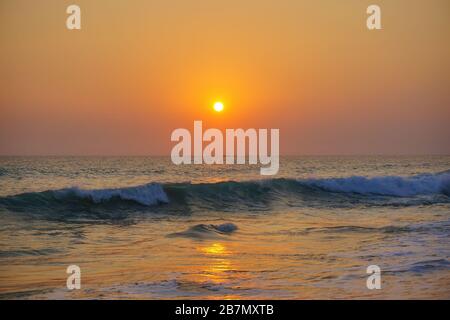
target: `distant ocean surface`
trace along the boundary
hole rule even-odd
[[[0,157],[0,299],[72,299],[178,299],[244,299],[425,298],[450,299],[450,156],[384,157],[367,156],[343,157],[334,156],[310,157],[281,157],[279,174],[271,177],[259,175],[259,166],[237,165],[173,165],[167,157]],[[66,287],[66,268],[73,264],[81,267],[81,290],[69,291]],[[382,270],[382,289],[368,290],[366,267],[377,264]]]

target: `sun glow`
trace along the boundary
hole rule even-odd
[[[215,102],[213,107],[216,112],[220,112],[223,111],[224,107],[223,103],[219,101],[220,102]]]

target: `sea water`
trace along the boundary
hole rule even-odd
[[[281,157],[279,174],[272,177],[261,177],[258,166],[240,165],[173,165],[168,157],[0,157],[0,298],[106,299],[111,298],[173,299],[180,298],[203,299],[407,298],[450,298],[450,156],[384,157],[354,156],[324,156],[320,157]],[[381,290],[369,290],[366,285],[368,265],[378,265],[381,270]],[[68,291],[66,268],[75,264],[81,269],[81,289]]]

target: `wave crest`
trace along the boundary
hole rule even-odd
[[[189,228],[188,230],[181,232],[173,233],[166,236],[169,237],[182,237],[198,239],[207,238],[214,238],[219,237],[225,235],[229,235],[236,231],[238,228],[235,224],[231,223],[225,223],[220,225],[208,224],[199,224]]]
[[[371,178],[358,176],[341,178],[303,179],[271,179],[252,181],[233,181],[196,184],[186,183],[164,184],[151,183],[139,186],[108,189],[100,189],[90,190],[74,188],[25,193],[11,196],[0,197],[0,210],[5,209],[9,212],[23,212],[49,218],[73,216],[77,218],[83,215],[88,218],[113,219],[126,218],[131,213],[159,212],[165,214],[185,215],[201,211],[239,212],[244,211],[270,211],[274,208],[295,207],[346,208],[357,206],[390,206],[397,207],[427,205],[450,202],[450,172],[434,174],[424,174],[407,177],[395,176],[384,176]],[[161,207],[160,204],[169,204]]]
[[[136,202],[143,205],[150,206],[162,203],[168,203],[169,200],[161,185],[154,183],[132,187],[88,190],[77,188],[70,188],[53,191],[55,198],[62,199],[69,197],[78,197],[84,199],[88,199],[95,203],[107,202],[114,199],[119,199]]]
[[[437,194],[442,193],[450,196],[450,174],[445,173],[443,174],[422,174],[409,177],[393,176],[388,176],[368,178],[361,176],[354,176],[346,178],[313,179],[303,180],[299,180],[300,183],[321,188],[327,191],[347,193],[354,193],[368,195],[372,194],[389,196],[406,197],[420,195]]]

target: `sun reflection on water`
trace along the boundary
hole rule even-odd
[[[209,257],[208,262],[202,269],[202,276],[206,277],[210,281],[217,283],[221,283],[229,281],[229,272],[235,269],[232,263],[228,258],[232,253],[224,244],[220,243],[212,243],[211,245],[198,247],[198,250],[203,253],[207,257]]]
[[[220,243],[214,243],[210,245],[205,247],[200,247],[198,248],[199,250],[200,251],[207,255],[226,255],[230,254],[230,253],[224,245]]]

